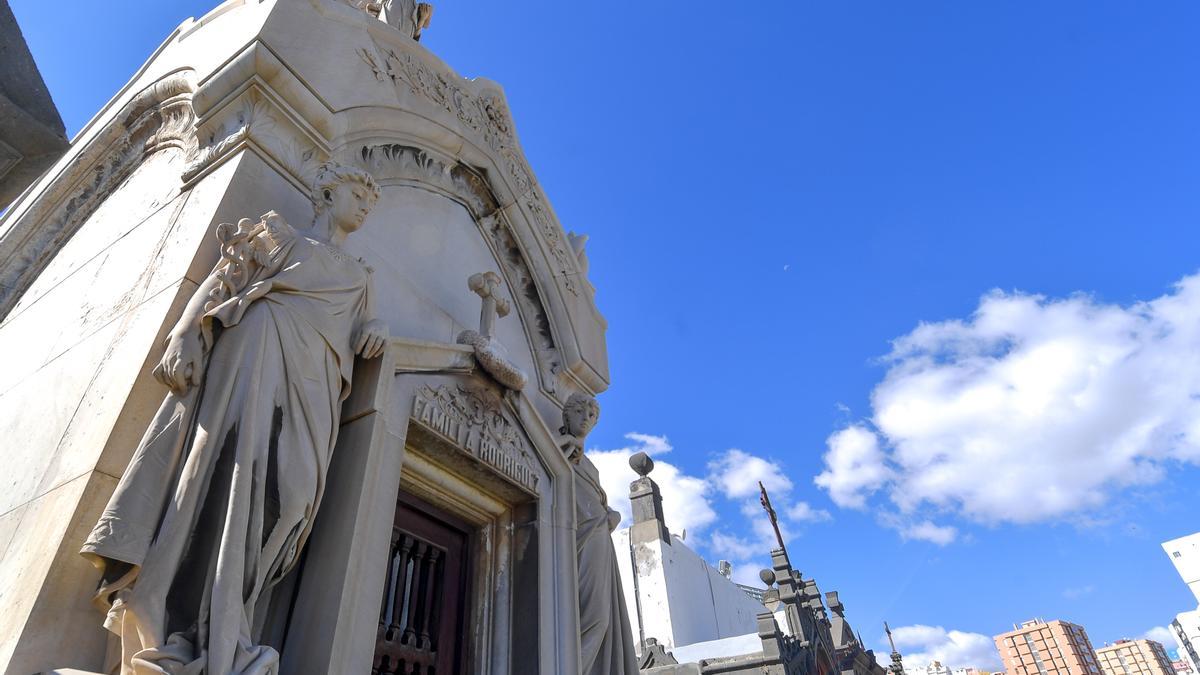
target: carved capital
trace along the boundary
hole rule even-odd
[[[171,73],[140,91],[101,129],[89,138],[27,211],[17,216],[17,221],[0,236],[0,320],[9,314],[20,297],[62,246],[95,211],[104,200],[149,156],[170,149],[189,154],[196,145],[192,97],[195,90],[194,73],[188,69]]]
[[[253,145],[264,152],[280,164],[300,186],[309,186],[321,164],[329,159],[328,153],[321,151],[290,123],[289,116],[256,87],[252,87],[237,98],[203,121],[198,132],[201,141],[192,154],[182,176],[184,182],[189,183],[238,150]]]

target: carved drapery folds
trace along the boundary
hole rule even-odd
[[[463,386],[450,387],[443,385],[435,389],[427,385],[420,387],[414,398],[411,420],[415,423],[509,479],[532,494],[536,494],[539,478],[532,450],[520,429],[502,414],[502,402],[498,396],[482,388]]]
[[[8,315],[24,292],[64,244],[95,211],[149,156],[168,149],[191,153],[196,145],[192,96],[196,88],[192,70],[182,70],[168,75],[139,92],[99,131],[40,195],[35,205],[0,236],[0,319]]]
[[[380,82],[388,81],[395,86],[403,86],[456,117],[463,126],[502,159],[502,168],[516,190],[519,199],[534,221],[548,248],[554,263],[556,276],[561,277],[564,288],[575,296],[580,294],[578,262],[560,226],[550,216],[545,198],[533,177],[533,173],[518,146],[513,123],[503,98],[497,92],[486,92],[476,95],[460,84],[458,77],[435,71],[415,56],[392,49],[382,50],[374,45],[359,49],[360,56]]]

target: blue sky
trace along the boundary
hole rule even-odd
[[[987,665],[988,637],[1032,616],[1081,622],[1096,644],[1143,633],[1195,604],[1157,544],[1199,529],[1200,429],[1192,429],[1200,383],[1200,282],[1184,283],[1200,266],[1200,41],[1200,6],[1192,2],[811,1],[776,3],[472,3],[443,0],[423,43],[464,74],[503,83],[527,154],[566,228],[586,232],[598,304],[608,320],[612,388],[602,396],[602,421],[588,442],[610,469],[635,448],[656,450],[663,482],[693,544],[706,556],[734,558],[741,575],[752,574],[766,554],[746,485],[765,477],[789,512],[790,549],[799,568],[839,594],[865,637],[879,645],[882,620],[904,627],[908,651],[945,656],[952,666]],[[80,129],[181,19],[208,11],[213,1],[10,2],[71,134]]]

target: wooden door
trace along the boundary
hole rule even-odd
[[[469,551],[470,527],[465,523],[402,491],[398,502],[391,539],[390,556],[372,671],[372,675],[459,675],[465,663],[465,624],[469,574]]]

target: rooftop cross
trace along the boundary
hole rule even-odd
[[[767,513],[775,533],[780,549],[786,553],[786,547],[779,527],[776,513],[771,504],[765,487],[761,481],[759,481],[760,493],[760,502]]]
[[[891,649],[891,664],[888,668],[890,675],[904,675],[904,670],[902,660],[902,655],[897,651],[891,631],[885,620],[885,631],[887,635]]]

